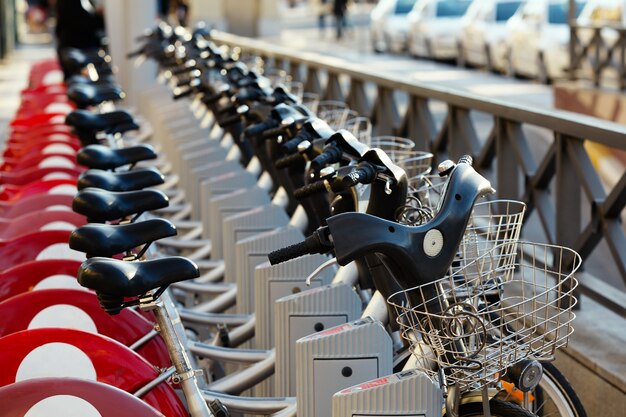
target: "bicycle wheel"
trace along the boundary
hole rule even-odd
[[[491,399],[489,403],[490,407],[490,413],[492,417],[535,417],[535,415],[528,410],[512,402],[495,399]],[[484,415],[482,402],[472,402],[459,405],[459,417],[467,417],[482,416]]]
[[[586,417],[586,412],[578,397],[568,381],[552,363],[543,362],[543,375],[536,389],[529,394],[531,399],[529,410],[531,412],[539,417]],[[516,390],[512,392],[509,390],[504,390],[497,396],[500,400],[517,403],[521,403],[521,392]]]
[[[540,417],[559,417],[587,417],[586,412],[580,400],[571,385],[562,373],[551,363],[542,363],[543,367],[543,376],[534,394],[536,398],[530,410]]]

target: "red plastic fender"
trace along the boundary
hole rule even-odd
[[[30,127],[21,127],[13,129],[9,138],[8,143],[12,143],[19,142],[23,143],[41,140],[45,140],[49,135],[58,134],[71,135],[72,131],[69,126],[62,124],[46,124]]]
[[[40,180],[59,179],[71,179],[76,180],[81,173],[85,171],[85,168],[77,166],[75,168],[53,167],[42,168],[34,167],[11,172],[6,172],[0,173],[0,184],[4,184],[16,186],[23,186],[29,183]]]
[[[62,244],[56,254],[47,256],[42,259],[57,258],[69,258],[74,255],[77,257],[73,259],[82,259],[81,253],[70,249],[68,243],[71,231],[65,230],[49,230],[29,233],[9,240],[0,240],[0,271],[17,265],[21,263],[35,260],[41,256],[43,250],[53,246],[51,245]]]
[[[70,211],[74,196],[67,194],[38,194],[33,196],[24,198],[15,202],[4,202],[0,201],[0,217],[7,218],[13,218],[36,211],[39,211],[48,207],[56,207],[54,208],[66,207]]]
[[[60,259],[49,259],[22,263],[4,271],[0,272],[0,302],[19,294],[36,290],[38,285],[43,281],[51,277],[58,277],[61,282],[63,278],[75,280],[70,285],[80,286],[76,280],[77,272],[81,264],[81,261]]]
[[[14,202],[19,200],[36,194],[45,193],[49,194],[54,193],[71,194],[72,190],[71,188],[74,187],[74,194],[77,192],[75,188],[77,181],[76,179],[55,179],[51,180],[43,180],[37,181],[21,186],[17,186],[3,185],[0,194],[0,200],[10,202]]]
[[[108,337],[72,329],[52,329],[41,328],[19,332],[0,338],[0,374],[0,387],[35,377],[75,377],[98,381],[132,393],[155,379],[159,374],[154,367],[143,358],[125,346]],[[141,399],[167,416],[187,417],[188,413],[173,388],[163,381],[145,395]],[[42,362],[41,358],[50,357],[50,362]]]
[[[13,129],[17,129],[26,128],[45,125],[46,124],[59,124],[54,122],[57,120],[61,120],[61,125],[66,115],[62,113],[39,113],[28,117],[18,118],[13,119],[8,125]]]
[[[22,158],[48,153],[50,149],[55,149],[55,147],[62,149],[69,154],[76,154],[81,147],[81,145],[78,139],[74,139],[69,136],[68,135],[65,141],[60,138],[55,139],[51,138],[34,143],[25,144],[22,146],[9,146],[4,150],[3,155],[5,161],[16,160]]]
[[[84,216],[74,212],[65,210],[42,210],[26,214],[12,219],[0,218],[0,239],[4,240],[43,230],[72,230],[85,224],[86,220]]]
[[[30,328],[41,327],[69,327],[87,330],[110,337],[129,347],[153,329],[153,324],[148,321],[136,312],[129,309],[123,309],[118,315],[110,316],[101,309],[95,295],[87,291],[66,289],[50,289],[19,294],[0,303],[0,337]],[[161,337],[157,335],[135,351],[153,365],[165,368],[171,365],[167,349]],[[61,320],[69,323],[63,326]]]
[[[147,404],[128,393],[112,386],[87,380],[70,378],[41,378],[16,383],[0,388],[0,408],[3,416],[12,417],[23,417],[28,413],[28,417],[63,417],[69,415],[79,415],[83,417],[164,417],[163,414],[154,409]]]
[[[1,171],[9,172],[10,171],[19,171],[31,168],[43,168],[47,166],[52,167],[55,162],[57,167],[69,167],[71,163],[72,167],[76,167],[76,154],[60,153],[52,152],[54,153],[40,153],[26,157],[6,159],[0,168]]]

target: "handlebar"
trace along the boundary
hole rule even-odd
[[[244,132],[246,136],[252,137],[256,137],[262,135],[265,131],[273,128],[277,126],[278,122],[271,118],[263,122],[252,125],[246,128]]]
[[[314,232],[302,242],[288,246],[284,248],[271,252],[268,256],[270,263],[274,265],[309,254],[321,254],[329,252],[333,246],[329,238],[328,229],[327,227],[322,227]]]
[[[299,153],[297,153],[278,159],[275,163],[276,170],[277,169],[283,169],[296,164],[304,161],[305,159],[303,155]]]
[[[471,167],[469,158],[462,158],[450,174],[440,210],[430,222],[419,226],[407,226],[362,213],[346,213],[330,217],[327,221],[328,225],[317,230],[311,240],[325,243],[313,246],[309,243],[295,246],[287,251],[270,254],[270,259],[277,262],[302,255],[309,247],[313,250],[330,252],[333,248],[339,264],[343,265],[373,253],[379,254],[403,288],[410,288],[439,278],[445,274],[453,260],[462,238],[475,202],[477,198],[493,191],[489,182]]]
[[[332,178],[321,180],[304,186],[294,191],[294,198],[301,200],[315,194],[327,191],[331,191],[336,193],[341,192],[355,186],[360,183],[364,184],[372,182],[376,175],[376,169],[370,164],[366,162],[362,162],[355,166],[351,166],[342,168],[337,171]]]
[[[301,200],[315,194],[326,192],[327,190],[325,181],[317,181],[299,188],[294,191],[293,195],[296,200]]]
[[[327,146],[322,153],[317,156],[311,160],[311,169],[320,169],[324,167],[341,161],[341,158],[343,153],[341,149],[335,146]]]

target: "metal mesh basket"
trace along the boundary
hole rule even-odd
[[[369,118],[362,116],[357,116],[359,117],[354,117],[346,121],[344,128],[349,131],[362,143],[366,144],[370,143],[371,139],[372,129],[372,124]]]
[[[344,128],[348,120],[358,116],[357,112],[349,109],[345,103],[339,101],[325,100],[319,102],[318,111],[318,117],[326,122],[334,130],[338,130]]]
[[[515,244],[519,239],[526,209],[525,203],[515,200],[493,200],[476,203],[465,231],[463,239],[459,247],[455,261],[451,267],[451,274],[457,269],[466,268],[478,258],[491,251],[491,259],[498,259],[502,264],[513,261],[517,249]],[[497,247],[500,253],[491,250]]]
[[[318,112],[318,109],[320,101],[319,95],[315,93],[309,92],[304,92],[302,95],[302,104],[306,107],[314,114]]]
[[[384,151],[394,163],[399,163],[403,160],[416,155],[415,143],[411,139],[395,136],[376,136],[371,138],[371,142],[367,143],[371,148],[378,148]]]
[[[580,256],[572,250],[564,247],[524,242],[511,242],[499,245],[443,278],[393,295],[387,300],[396,310],[404,338],[410,342],[411,350],[426,373],[446,385],[457,384],[462,390],[476,389],[499,380],[508,367],[524,359],[552,359],[556,349],[567,345],[569,335],[573,332],[572,323],[575,315],[571,310],[577,301],[572,292],[578,283],[573,275],[581,263]],[[503,263],[502,253],[511,258]],[[501,247],[515,245],[516,250]]]

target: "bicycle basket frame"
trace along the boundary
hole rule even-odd
[[[445,376],[445,385],[458,384],[461,390],[478,389],[499,380],[508,367],[524,359],[551,360],[557,348],[566,346],[573,330],[572,323],[575,316],[572,310],[577,301],[573,294],[577,282],[573,275],[581,264],[581,257],[573,250],[558,246],[517,241],[500,244],[440,280],[404,291],[404,299],[411,299],[410,294],[416,292],[423,298],[435,288],[436,296],[414,306],[395,303],[398,292],[387,299],[396,310],[403,337],[409,342],[412,352],[421,364],[433,364],[432,368],[425,366],[423,370],[431,377],[442,382],[440,372]],[[510,259],[503,259],[503,253]]]

